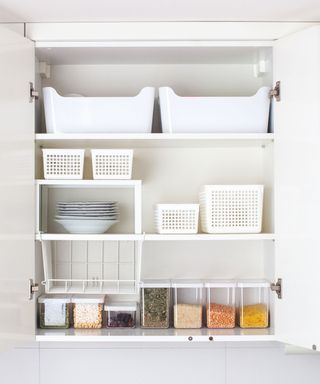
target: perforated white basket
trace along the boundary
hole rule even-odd
[[[95,149],[91,150],[93,171],[93,179],[131,179],[132,175],[133,150],[113,149]]]
[[[42,149],[43,154],[44,174],[44,179],[83,179],[83,171],[84,157],[85,149]]]
[[[260,233],[262,228],[263,195],[264,189],[264,185],[205,185],[200,194],[200,212],[201,226],[203,231],[209,233]]]
[[[199,210],[199,204],[157,204],[155,208],[155,228],[157,233],[162,234],[194,234],[198,232]]]

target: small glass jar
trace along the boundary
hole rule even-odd
[[[103,320],[103,314],[104,296],[84,295],[82,296],[72,297],[73,311],[73,318],[74,328],[79,329],[95,329],[102,328]]]
[[[174,327],[178,328],[187,329],[185,328],[197,329],[202,327],[202,317],[203,295],[203,283],[199,281],[178,280],[172,283],[174,294]]]
[[[170,324],[170,281],[164,280],[145,280],[140,283],[141,294],[140,309],[140,324],[141,328],[153,328],[164,329],[169,328]]]
[[[71,323],[70,319],[71,309],[71,300],[68,296],[48,295],[43,295],[38,298],[39,316],[39,324],[40,328],[47,329],[60,329],[58,328],[66,329],[70,327]]]
[[[236,323],[236,314],[235,299],[236,283],[231,281],[218,281],[209,281],[205,283],[205,286],[207,291],[206,320],[206,324],[208,328],[234,328]]]
[[[136,320],[137,304],[136,302],[121,302],[117,303],[112,303],[106,304],[104,308],[106,313],[106,328],[135,328],[136,324]]]
[[[270,283],[266,281],[262,280],[257,281],[246,281],[238,283],[238,287],[240,291],[239,323],[241,328],[267,328],[269,325],[269,301]]]

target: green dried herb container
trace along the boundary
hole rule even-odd
[[[170,324],[170,300],[171,292],[170,288],[171,286],[170,281],[166,280],[145,280],[140,283],[141,298],[140,305],[140,324],[141,328],[153,328],[164,329],[169,328]]]

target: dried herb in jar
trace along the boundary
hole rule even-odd
[[[141,327],[146,328],[169,328],[169,317],[170,295],[170,288],[143,288],[141,292]]]

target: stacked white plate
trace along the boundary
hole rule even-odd
[[[60,224],[70,233],[75,233],[98,234],[104,233],[114,224],[119,220],[119,211],[118,202],[112,201],[94,201],[86,202],[76,201],[74,202],[58,202],[56,206],[56,211],[57,213],[55,219]]]

